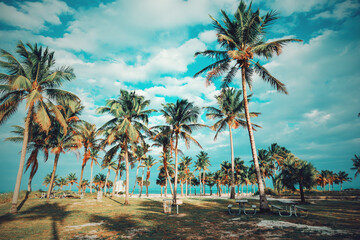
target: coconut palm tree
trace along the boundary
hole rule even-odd
[[[45,185],[47,187],[50,183],[52,173],[47,174],[44,178],[43,185]],[[57,178],[57,175],[54,177]]]
[[[350,177],[349,177],[348,173],[347,173],[343,171],[339,171],[337,175],[338,177],[338,183],[340,183],[340,187],[341,187],[340,191],[342,191],[342,184],[345,182],[349,182],[353,179]]]
[[[323,170],[322,169],[320,173],[318,173],[317,180],[317,185],[320,185],[321,186],[323,191],[325,190],[325,187],[328,182],[327,176],[327,172]]]
[[[246,83],[252,90],[252,76],[255,70],[262,80],[269,83],[280,92],[287,93],[285,85],[277,79],[271,75],[269,71],[262,66],[254,57],[264,57],[268,59],[275,54],[279,55],[282,51],[282,47],[289,42],[298,41],[302,41],[297,39],[283,39],[269,42],[265,42],[265,36],[270,25],[278,18],[275,12],[271,11],[262,16],[259,10],[255,11],[252,10],[252,3],[248,8],[243,0],[239,4],[234,15],[230,17],[222,10],[223,20],[223,24],[212,17],[213,23],[217,32],[217,40],[223,50],[207,50],[195,53],[195,56],[201,55],[213,58],[216,61],[196,73],[194,77],[198,76],[204,72],[208,72],[206,79],[207,83],[211,83],[216,78],[222,75],[226,74],[223,80],[222,87],[228,87],[236,76],[238,71],[241,70],[241,80],[246,118],[253,158],[254,159],[257,178],[259,186],[260,200],[260,211],[270,211],[266,197],[258,163],[257,154],[248,105]]]
[[[186,147],[189,148],[191,140],[193,142],[201,148],[201,146],[191,135],[196,128],[205,127],[205,125],[197,123],[197,120],[200,114],[200,109],[190,102],[186,100],[182,99],[183,100],[177,100],[176,103],[168,103],[162,105],[163,109],[160,110],[165,120],[168,125],[162,127],[168,127],[171,133],[170,135],[174,137],[175,143],[174,147],[175,157],[175,176],[173,198],[173,202],[176,203],[177,190],[178,172],[178,147],[179,139],[184,140]]]
[[[205,181],[206,185],[208,185],[210,189],[210,197],[212,194],[212,188],[216,183],[214,179],[214,173],[208,172],[207,172],[205,176]]]
[[[78,116],[82,112],[83,106],[78,102],[64,100],[60,101],[61,105],[56,106],[59,110],[63,117],[68,127],[68,131],[65,132],[61,126],[61,124],[55,121],[49,133],[50,138],[49,139],[49,147],[51,148],[51,152],[56,155],[55,156],[51,182],[48,190],[47,197],[48,201],[55,181],[54,177],[56,172],[59,159],[61,153],[65,153],[65,151],[77,151],[80,147],[79,143],[76,139],[74,133],[75,125],[79,119]]]
[[[84,170],[87,162],[91,157],[91,153],[92,151],[96,152],[99,147],[98,144],[99,140],[98,138],[102,132],[100,129],[97,129],[95,124],[92,124],[85,121],[82,121],[80,125],[77,128],[75,137],[80,145],[83,146],[84,152],[84,154],[82,164],[79,186],[82,186],[82,182]],[[92,181],[93,179],[91,175],[90,184],[90,189],[92,189]],[[92,173],[92,168],[93,166],[91,164],[91,171]],[[81,193],[81,187],[79,190],[80,190]]]
[[[280,174],[284,186],[294,191],[296,190],[295,187],[297,184],[299,187],[301,198],[301,202],[305,204],[304,187],[310,189],[316,185],[316,181],[318,173],[313,165],[303,160],[298,159],[294,155],[290,154],[284,161],[284,168]]]
[[[205,195],[205,171],[209,171],[208,166],[211,166],[209,158],[207,153],[203,151],[202,151],[197,155],[196,156],[199,162],[198,167],[200,167],[200,171],[199,172],[202,170],[203,171],[202,182],[203,191],[203,195]]]
[[[161,157],[165,174],[166,174],[167,182],[171,183],[170,178],[170,174],[169,174],[167,165],[168,163],[168,159],[170,159],[171,155],[170,156],[170,151],[172,151],[172,145],[171,129],[168,127],[156,127],[156,128],[153,133],[154,135],[153,139],[151,139],[155,142],[151,145],[153,146],[162,148],[162,153]],[[170,184],[171,193],[173,193],[172,185]],[[167,184],[166,187],[167,189]]]
[[[157,185],[160,185],[161,189],[161,198],[163,194],[163,188],[166,184],[166,176],[164,176],[160,175],[160,172],[159,175],[157,179],[156,182]]]
[[[242,91],[230,88],[223,89],[219,95],[215,97],[220,108],[210,107],[206,107],[207,111],[206,117],[210,119],[214,119],[219,120],[210,128],[216,132],[214,142],[217,138],[218,134],[226,130],[227,126],[229,129],[230,142],[231,156],[231,172],[232,176],[231,189],[231,193],[230,198],[235,200],[235,186],[234,182],[235,178],[234,173],[234,155],[233,142],[232,129],[236,129],[240,126],[246,128],[247,126],[245,119],[244,108],[244,102],[241,98]],[[250,115],[251,117],[255,117],[260,114],[252,112]],[[260,126],[253,124],[253,126]]]
[[[144,181],[149,181],[150,175],[150,171],[151,167],[153,167],[156,163],[157,165],[157,161],[151,156],[148,156],[148,157],[144,159],[143,164],[143,166],[147,168],[146,176],[146,180]],[[146,185],[146,195],[148,198],[148,186],[150,185]]]
[[[356,171],[355,173],[355,177],[353,178],[356,178],[359,173],[360,175],[360,156],[359,156],[355,154],[355,157],[352,159],[353,163],[353,168],[352,166],[351,170],[355,170]]]
[[[105,186],[104,184],[105,188],[104,192],[106,195],[107,189],[107,185],[110,174],[110,170],[114,170],[116,172],[117,165],[116,161],[113,161],[110,159],[105,158],[102,163],[101,168],[103,169],[107,168],[108,170],[105,181]]]
[[[68,178],[60,177],[61,178],[57,179],[56,183],[57,184],[55,185],[60,187],[60,189],[61,191],[63,186],[67,186],[69,183],[67,179]]]
[[[91,172],[91,178],[90,178],[92,182],[93,174],[93,168],[94,162],[96,165],[100,165],[99,164],[98,160],[99,156],[98,154],[100,150],[100,146],[98,145],[95,146],[91,148],[90,149],[90,156],[91,164],[90,162]],[[92,193],[92,183],[90,183],[90,193]]]
[[[183,158],[181,160],[180,164],[183,166],[185,175],[186,175],[185,182],[185,196],[189,195],[188,194],[188,182],[190,170],[189,167],[191,164],[192,158],[188,156],[183,156]]]
[[[25,160],[31,120],[37,122],[43,131],[48,132],[52,124],[49,114],[54,113],[55,119],[59,122],[66,132],[67,126],[65,121],[53,102],[62,99],[66,99],[77,100],[78,98],[72,93],[59,89],[62,85],[64,81],[72,81],[75,77],[72,68],[64,66],[59,68],[54,67],[56,62],[54,56],[54,52],[51,52],[47,47],[45,48],[36,44],[34,45],[27,43],[26,46],[20,41],[16,47],[16,53],[20,56],[18,58],[5,50],[0,48],[1,68],[5,71],[0,74],[0,79],[3,84],[0,85],[0,124],[2,124],[16,112],[21,102],[26,98],[26,114],[24,132],[20,161],[10,212],[17,213],[17,204]]]
[[[149,150],[150,145],[144,142],[144,141],[139,145],[134,145],[135,162],[139,162],[138,163],[135,180],[136,180],[137,180],[138,176],[139,169],[142,165],[142,161],[148,157],[146,155]],[[136,186],[137,181],[135,181],[135,183],[132,191],[131,194],[133,194]]]
[[[45,163],[48,159],[49,154],[49,148],[48,144],[49,136],[45,132],[41,131],[40,126],[34,122],[31,122],[32,126],[30,127],[29,132],[28,149],[32,151],[26,163],[26,167],[25,172],[31,167],[28,183],[27,194],[31,193],[31,186],[32,180],[36,173],[38,169],[38,153],[42,151],[44,155],[44,159]],[[5,141],[18,142],[23,142],[24,128],[17,125],[13,125],[14,131],[10,131],[17,136],[5,138]]]
[[[81,190],[84,194],[86,192],[86,188],[89,187],[89,181],[87,179],[83,179],[81,185]]]
[[[166,177],[165,192],[165,198],[167,194],[167,184],[171,185],[170,186],[171,192],[173,195],[173,190],[171,184],[171,179],[174,175],[174,166],[173,161],[170,157],[170,154],[168,153],[164,154],[166,155],[162,155],[162,161],[160,162],[161,164],[158,168],[159,172],[160,171],[159,175]]]
[[[95,186],[98,190],[98,191],[102,191],[102,190],[105,186],[106,178],[105,174],[100,173],[96,175],[95,176],[93,180],[93,182]]]
[[[68,174],[67,179],[70,185],[70,189],[69,189],[71,192],[71,188],[74,183],[77,183],[77,179],[78,180],[75,173],[69,173],[69,176]]]
[[[120,90],[120,95],[118,99],[106,100],[106,106],[98,108],[97,113],[109,113],[113,118],[104,124],[101,128],[109,132],[106,142],[110,144],[114,141],[119,134],[123,135],[123,140],[122,148],[124,148],[126,169],[126,182],[125,205],[129,205],[129,153],[128,144],[136,143],[140,141],[143,141],[144,137],[141,131],[145,131],[149,134],[149,130],[146,126],[148,122],[148,116],[156,110],[146,110],[144,109],[150,105],[150,101],[145,99],[143,96],[138,95],[134,92],[129,92],[125,90]]]
[[[275,165],[273,161],[272,160],[270,153],[267,150],[263,149],[258,149],[258,158],[261,176],[262,176],[264,184],[265,189],[266,187],[265,179],[268,178],[273,177],[275,169]]]

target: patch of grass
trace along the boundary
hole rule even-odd
[[[1,239],[75,239],[95,237],[99,239],[121,239],[125,238],[136,239],[217,239],[224,238],[229,239],[250,238],[263,239],[274,238],[297,239],[301,238],[308,239],[325,239],[347,238],[354,239],[360,237],[358,227],[360,223],[360,201],[336,201],[322,200],[306,206],[310,212],[308,217],[304,218],[291,217],[287,218],[282,218],[277,214],[268,213],[264,214],[259,213],[254,216],[230,216],[227,212],[227,205],[235,201],[228,199],[183,198],[184,204],[179,207],[180,214],[163,214],[162,199],[130,199],[130,205],[123,205],[124,198],[105,198],[101,201],[97,201],[94,195],[88,195],[83,199],[52,199],[48,201],[36,198],[29,198],[17,215],[9,215],[10,203],[0,204],[0,225]],[[302,229],[294,228],[274,228],[258,227],[257,224],[263,220],[283,221],[314,226],[324,226],[345,231],[345,232],[332,235],[326,235],[316,232],[308,232],[304,233]],[[249,205],[254,204],[258,206],[258,201],[249,199]],[[177,211],[174,207],[173,213]]]

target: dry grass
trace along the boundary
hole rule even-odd
[[[94,196],[88,196],[84,199],[53,199],[48,202],[37,198],[31,197],[27,200],[18,214],[12,215],[7,213],[10,207],[10,203],[0,204],[0,239],[237,239],[241,238],[250,239],[346,239],[360,239],[360,233],[358,229],[360,221],[360,201],[317,201],[313,204],[305,206],[310,210],[309,216],[305,218],[292,217],[288,218],[282,218],[275,214],[258,214],[254,216],[230,216],[227,212],[226,206],[233,201],[220,199],[185,199],[178,215],[167,215],[162,212],[162,199],[130,199],[130,205],[124,207],[122,198],[109,199],[105,197],[102,202],[98,202]],[[326,232],[318,231],[309,231],[305,228],[294,224],[299,224],[313,226],[326,227],[335,231]],[[270,227],[259,223],[264,221],[271,222],[285,222],[293,224],[274,224]],[[250,200],[250,204],[257,204],[256,200]]]

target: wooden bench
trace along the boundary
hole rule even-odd
[[[304,214],[300,214],[300,217],[306,217],[308,214],[308,209],[304,208],[305,207],[295,206],[296,212],[295,210],[295,215],[298,216],[297,210],[301,210],[299,211],[306,213],[303,215]]]

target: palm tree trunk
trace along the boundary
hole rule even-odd
[[[129,205],[129,173],[130,169],[129,169],[128,152],[128,148],[126,140],[125,143],[125,147],[124,145],[125,151],[125,156],[126,172],[126,183],[125,196],[125,200],[124,205]]]
[[[92,193],[92,189],[93,177],[93,159],[91,162],[91,171],[90,186],[90,193]]]
[[[165,169],[167,177],[167,180],[169,184],[171,192],[172,195],[173,193],[173,188],[172,188],[170,176],[167,170],[168,169]]]
[[[131,195],[133,195],[136,185],[137,181],[138,173],[140,166],[141,160],[139,160],[138,163],[136,174],[135,183],[133,189],[131,193]]]
[[[117,182],[118,173],[120,168],[121,162],[121,158],[119,158],[118,163],[118,164],[115,174],[114,185],[112,193],[112,196],[116,195],[115,194],[115,190]],[[120,180],[121,178],[121,172],[120,174]]]
[[[188,181],[186,177],[185,184],[185,196],[188,196]]]
[[[181,197],[183,197],[183,184],[184,183],[180,182],[181,192]]]
[[[148,198],[148,185],[149,187],[148,181],[150,177],[150,169],[148,166],[147,170],[147,174],[146,183],[147,181],[146,190],[146,195]]]
[[[257,151],[253,134],[252,126],[251,124],[249,111],[248,104],[246,87],[246,83],[245,68],[243,67],[241,68],[242,76],[242,82],[243,96],[245,111],[247,126],[248,131],[249,135],[254,165],[258,182],[259,191],[260,203],[260,211],[264,212],[265,211],[270,211],[263,184],[260,171],[258,159],[257,155]]]
[[[199,178],[200,186],[200,190],[199,191],[201,196],[202,190],[202,183],[201,172],[199,169]]]
[[[109,167],[108,171],[105,182],[104,191],[105,196],[107,192],[107,184],[110,173],[110,169]]]
[[[165,187],[164,194],[166,198],[167,196],[167,190],[168,180],[166,177],[165,182]]]
[[[84,151],[84,156],[83,160],[81,173],[79,185],[79,191],[81,194],[82,190],[81,186],[82,184],[83,174],[87,159],[86,161],[86,158],[87,148],[85,148]],[[89,180],[92,182],[92,179]]]
[[[342,191],[342,182],[340,182],[341,190],[339,191]]]
[[[205,197],[205,169],[203,169],[203,194]]]
[[[55,156],[54,164],[52,173],[50,182],[47,194],[47,200],[49,200],[51,192],[52,191],[55,177],[56,170],[60,153],[57,153]]]
[[[16,213],[17,211],[17,204],[19,196],[20,190],[21,181],[24,167],[28,140],[29,136],[29,129],[31,116],[33,109],[33,104],[30,104],[25,122],[25,127],[24,132],[23,143],[21,152],[21,156],[16,181],[15,187],[13,195],[11,209],[10,208],[10,213]]]
[[[173,203],[176,204],[177,192],[177,188],[178,172],[178,134],[177,132],[175,138],[176,136],[175,151],[175,177],[174,186],[173,199]]]
[[[142,177],[140,187],[139,193],[139,197],[141,197],[142,196],[143,182],[144,171],[144,167],[143,166]]]
[[[232,175],[231,186],[231,190],[230,199],[235,199],[235,185],[234,180],[235,182],[234,167],[234,158],[233,141],[232,133],[231,128],[233,127],[229,125],[231,124],[228,124],[229,130],[230,139],[231,153],[231,167]]]
[[[301,197],[301,203],[305,203],[305,200],[303,188],[302,184],[299,184],[299,188]]]

